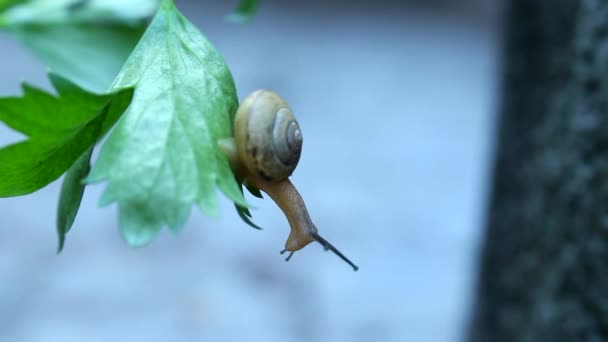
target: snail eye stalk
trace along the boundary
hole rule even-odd
[[[330,243],[322,237],[317,233],[312,233],[312,237],[320,244],[321,244],[326,251],[331,251],[352,267],[354,271],[358,271],[359,267],[356,265],[345,256],[336,248]],[[285,260],[285,261],[289,261],[295,252],[291,251]],[[279,253],[282,255],[288,251],[284,249]]]
[[[295,252],[291,251],[285,260],[287,262],[289,261],[294,254]],[[288,251],[285,249],[281,251],[280,252],[281,256],[282,255],[286,252]]]
[[[358,271],[359,267],[356,265],[340,252],[339,250],[326,240],[317,233],[311,233],[312,237],[319,243],[323,246],[325,250],[329,250],[331,251],[352,267],[354,271]]]

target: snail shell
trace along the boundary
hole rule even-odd
[[[287,179],[295,169],[300,159],[303,140],[300,128],[287,102],[277,94],[269,90],[262,89],[254,92],[243,101],[237,112],[235,119],[235,133],[237,154],[251,175],[255,175],[266,181],[272,182]]]

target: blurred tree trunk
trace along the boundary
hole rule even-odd
[[[477,341],[608,341],[608,0],[513,0],[506,2],[502,105],[493,182],[477,292],[478,296],[469,338]]]

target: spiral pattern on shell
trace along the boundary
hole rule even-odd
[[[288,178],[296,168],[300,158],[303,141],[301,130],[287,102],[274,92],[267,90],[258,90],[247,97],[239,107],[235,119],[235,137],[237,149],[240,158],[249,172],[267,181],[278,181]]]

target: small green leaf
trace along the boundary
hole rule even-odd
[[[241,219],[247,224],[253,228],[260,230],[262,230],[262,228],[254,223],[251,219],[251,214],[248,209],[248,208],[241,206],[235,203],[235,207],[238,214]]]
[[[107,91],[115,77],[142,35],[145,27],[144,21],[152,15],[158,6],[158,0],[103,1],[65,0],[31,0],[10,8],[0,15],[0,27],[13,34],[22,44],[30,49],[39,60],[53,72],[68,78],[88,90],[98,93]]]
[[[254,196],[261,199],[263,198],[263,196],[260,190],[252,186],[246,185],[245,185],[249,192]]]
[[[57,254],[62,251],[64,244],[66,235],[72,226],[80,206],[85,187],[83,180],[90,170],[90,161],[93,149],[92,145],[87,151],[79,157],[66,173],[61,189],[57,212],[57,221],[58,245]]]
[[[102,148],[99,158],[86,181],[90,182],[109,181],[100,201],[101,206],[117,201],[120,209],[119,220],[123,236],[131,246],[147,245],[164,225],[176,231],[180,229],[188,216],[193,203],[197,204],[207,215],[218,216],[217,188],[241,206],[247,206],[226,157],[217,146],[217,140],[232,136],[232,123],[238,104],[234,82],[224,60],[199,30],[180,14],[171,1],[164,1],[142,38],[114,82],[113,90],[135,87],[133,102],[116,126]]]
[[[116,76],[143,33],[143,25],[131,26],[115,25],[58,24],[45,26],[39,25],[29,25],[12,28],[11,31],[14,35],[24,46],[28,47],[39,60],[53,72],[62,75],[86,89],[93,92],[99,93],[107,91]]]
[[[257,225],[251,220],[252,216],[248,208],[239,204],[235,203],[235,208],[239,216],[245,223],[254,228],[259,230],[263,230],[262,229],[261,227]],[[248,191],[254,190],[258,192],[259,194],[259,190],[253,187],[246,187],[250,190]],[[241,194],[243,192],[242,187],[240,187]],[[260,195],[261,197],[261,192]]]
[[[0,12],[2,12],[16,5],[21,4],[27,1],[28,0],[0,0]]]
[[[122,1],[62,0],[0,0],[0,9],[4,1],[8,4],[2,14],[10,26],[29,25],[75,24],[92,24],[96,23],[115,24],[132,24],[153,15],[158,8],[159,0],[126,0]]]
[[[225,17],[225,20],[232,22],[243,23],[247,23],[252,21],[256,14],[259,6],[259,0],[241,0],[233,12],[232,12]]]
[[[65,79],[51,75],[51,80],[58,93],[57,98],[39,89],[24,85],[24,96],[16,97],[0,98],[0,119],[10,127],[25,134],[29,139],[0,149],[0,197],[6,197],[23,195],[36,191],[58,178],[89,148],[108,130],[129,105],[133,89],[127,89],[118,93],[104,96],[87,93]]]

